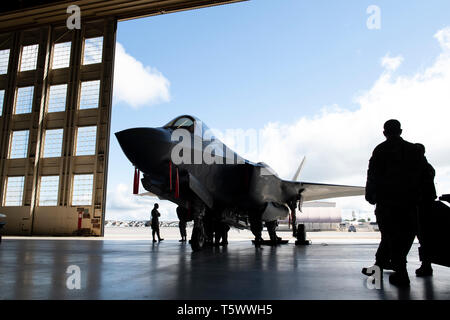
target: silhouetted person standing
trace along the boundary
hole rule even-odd
[[[430,232],[431,228],[430,224],[431,222],[430,214],[433,209],[433,203],[437,197],[434,181],[435,175],[435,169],[427,162],[427,166],[422,178],[422,194],[418,208],[418,229],[417,235],[420,244],[419,251],[419,256],[422,263],[421,267],[416,270],[416,275],[420,277],[430,276],[434,273],[431,264],[430,249],[430,245],[427,240],[429,239],[427,232]],[[425,155],[425,146],[418,143],[416,145],[424,157]]]
[[[153,242],[156,242],[155,235],[156,234],[158,238],[158,242],[159,241],[165,240],[160,237],[159,217],[161,216],[158,210],[159,206],[156,202],[154,205],[154,207],[151,212],[151,226],[152,230]]]
[[[215,227],[215,245],[217,246],[221,245],[223,246],[227,246],[228,244],[228,232],[231,228],[226,223],[221,221],[217,221]]]
[[[181,238],[180,242],[185,242],[187,241],[187,237],[186,228],[187,224],[186,220],[187,218],[187,214],[186,209],[180,206],[178,206],[176,210],[179,221],[179,227]]]
[[[406,267],[407,262],[406,258],[416,235],[417,213],[417,208],[421,195],[420,181],[425,168],[426,160],[415,145],[406,141],[401,138],[402,129],[399,120],[389,120],[384,125],[384,133],[386,140],[375,148],[369,163],[366,187],[366,200],[370,203],[376,205],[375,213],[382,237],[376,256],[376,263],[381,269],[393,266],[394,272],[388,280],[395,285],[409,285],[410,281]]]
[[[276,233],[276,229],[278,225],[278,221],[274,220],[276,221],[266,221],[265,224],[271,241],[272,245],[277,245],[279,241],[282,239],[278,237]]]
[[[222,237],[221,235],[222,241],[221,240],[220,245],[225,246],[229,245],[228,244],[228,233],[230,229],[230,226],[228,224],[224,223],[222,225]]]

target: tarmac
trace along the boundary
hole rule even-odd
[[[364,233],[330,232],[308,233],[308,238],[312,239],[312,246],[295,246],[289,233],[278,233],[282,237],[290,240],[290,244],[273,247],[265,246],[260,250],[251,245],[251,233],[232,231],[228,247],[207,248],[200,252],[192,252],[189,244],[178,242],[178,228],[162,228],[162,234],[165,240],[160,243],[151,242],[150,228],[108,228],[104,238],[4,237],[0,247],[0,299],[179,299],[219,299],[309,300],[313,299],[338,300],[416,300],[427,299],[450,300],[450,268],[434,265],[434,276],[427,278],[415,278],[414,271],[419,265],[416,243],[413,247],[408,258],[408,267],[412,286],[408,289],[400,289],[388,283],[389,272],[385,272],[379,287],[368,282],[367,277],[361,274],[361,267],[372,265],[378,241],[379,233]]]

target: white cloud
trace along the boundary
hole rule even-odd
[[[161,221],[172,221],[177,220],[176,209],[176,205],[167,201],[162,201],[155,197],[133,195],[131,184],[128,185],[120,183],[114,187],[114,189],[110,191],[108,189],[107,197],[106,220],[150,220],[151,212],[155,203],[160,205],[159,211],[161,214]]]
[[[115,102],[124,102],[135,109],[143,106],[147,106],[170,101],[170,92],[169,90],[170,84],[169,80],[165,78],[163,74],[154,68],[144,65],[126,52],[123,46],[118,41],[116,45],[114,79],[114,88],[113,90]]]
[[[277,122],[267,124],[260,134],[259,156],[249,159],[255,161],[263,161],[267,163],[285,179],[291,179],[303,155],[307,155],[307,161],[301,176],[302,181],[365,185],[366,172],[369,158],[374,147],[385,139],[382,134],[383,123],[388,119],[395,118],[401,121],[405,139],[414,142],[422,142],[427,148],[427,158],[437,171],[436,181],[439,194],[450,193],[450,132],[449,128],[450,116],[450,27],[438,32],[435,36],[444,50],[427,69],[410,76],[394,75],[390,72],[383,72],[371,88],[354,100],[360,106],[356,111],[350,111],[338,106],[323,109],[321,113],[311,118],[303,117],[290,124],[284,124]],[[367,204],[362,197],[337,199],[338,205],[345,209],[353,209],[372,212],[373,207]],[[403,58],[385,58],[385,67],[390,71],[396,70]]]
[[[434,37],[438,40],[441,46],[444,50],[450,50],[450,26],[449,26],[437,32]]]
[[[395,57],[391,57],[389,53],[388,54],[384,56],[381,60],[381,64],[387,71],[391,71],[392,72],[398,69],[399,67],[402,63],[404,59],[401,55]]]

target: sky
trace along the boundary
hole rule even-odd
[[[193,114],[220,133],[241,132],[255,134],[258,146],[243,148],[225,134],[223,139],[226,144],[251,161],[268,163],[282,178],[288,179],[292,177],[302,158],[306,155],[306,162],[300,177],[301,181],[364,186],[368,161],[374,146],[383,141],[382,126],[387,119],[396,118],[402,122],[405,140],[426,144],[428,161],[436,168],[436,183],[439,194],[450,192],[450,132],[447,128],[450,112],[450,2],[446,0],[375,1],[351,0],[344,1],[253,0],[246,2],[119,22],[117,32],[116,58],[114,76],[114,92],[107,191],[106,219],[148,219],[154,202],[160,203],[162,220],[176,220],[175,206],[165,201],[132,195],[133,168],[122,152],[113,133],[127,128],[161,126],[180,114]],[[373,207],[364,201],[364,197],[333,199],[348,218],[354,210],[358,217],[373,217]],[[377,16],[367,9],[374,4],[379,11]],[[379,21],[378,29],[367,22]]]

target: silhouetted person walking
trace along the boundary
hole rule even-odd
[[[186,209],[180,206],[178,206],[176,210],[179,221],[179,227],[181,238],[180,242],[185,242],[187,241],[187,237],[186,228],[187,224],[186,220],[187,218],[187,214]]]
[[[420,277],[430,276],[434,273],[431,265],[430,248],[430,244],[428,243],[429,235],[426,233],[431,231],[431,220],[430,215],[433,208],[433,204],[437,197],[434,181],[435,175],[435,169],[427,162],[427,166],[422,179],[422,194],[418,208],[418,224],[417,235],[420,244],[419,251],[419,256],[422,263],[421,267],[416,270],[416,275]],[[416,145],[425,158],[425,146],[418,143]]]
[[[415,145],[406,141],[401,138],[402,129],[399,120],[389,120],[384,125],[384,133],[386,140],[375,148],[369,163],[366,187],[366,200],[370,203],[376,205],[375,213],[382,237],[376,256],[376,265],[383,269],[393,268],[394,272],[388,280],[395,285],[409,285],[410,281],[406,267],[407,262],[406,258],[416,235],[417,221],[417,208],[421,195],[420,181],[426,165],[426,160]]]
[[[158,238],[158,242],[159,241],[165,240],[160,237],[159,217],[161,216],[158,210],[159,206],[156,202],[154,205],[154,207],[151,212],[151,226],[152,230],[153,242],[156,242],[155,235],[156,234]]]

